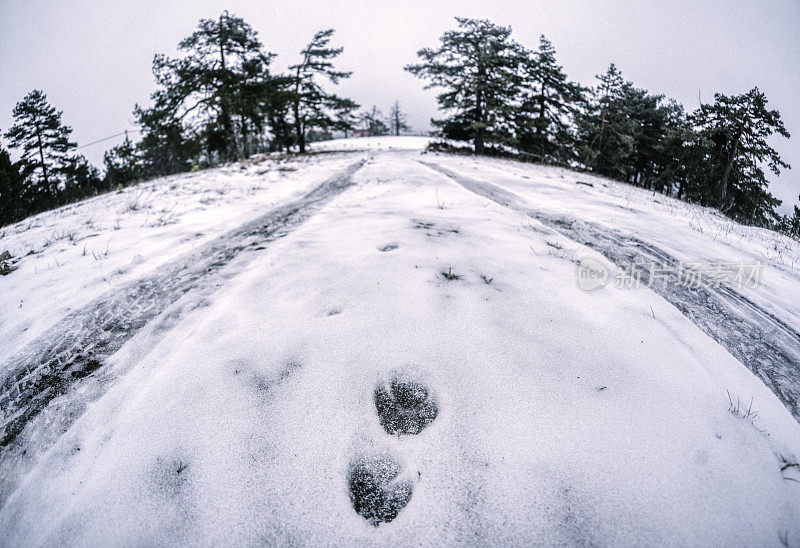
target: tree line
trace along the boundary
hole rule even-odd
[[[581,168],[692,202],[716,208],[736,220],[800,235],[800,209],[792,217],[778,215],[779,200],[769,193],[765,169],[777,174],[789,167],[766,141],[774,134],[789,138],[778,111],[767,108],[767,99],[757,87],[739,96],[714,95],[714,101],[689,113],[675,101],[633,86],[612,63],[590,88],[571,81],[557,61],[554,46],[542,35],[537,50],[528,49],[511,38],[511,29],[485,20],[457,18],[458,28],[443,33],[438,47],[419,50],[419,62],[405,68],[442,92],[436,98],[444,116],[431,122],[442,138],[472,142],[475,154],[507,154],[538,162]],[[14,124],[3,136],[20,157],[15,163],[0,142],[0,226],[34,213],[144,179],[243,159],[262,151],[307,151],[307,143],[334,135],[398,135],[410,129],[397,101],[387,117],[375,106],[362,112],[356,103],[329,90],[351,74],[334,66],[343,48],[331,46],[334,29],[318,31],[300,54],[300,61],[283,72],[273,70],[276,54],[266,51],[255,30],[244,20],[224,11],[217,19],[202,19],[193,33],[179,43],[180,57],[154,56],[153,72],[157,85],[149,107],[135,105],[134,114],[141,138],[135,143],[128,138],[105,153],[103,175],[78,153],[69,128],[41,90],[33,90],[14,108]]]
[[[557,62],[554,46],[542,35],[536,50],[526,48],[511,38],[511,29],[485,20],[457,18],[458,27],[441,35],[439,46],[418,51],[419,62],[405,67],[408,72],[427,81],[426,88],[442,89],[437,99],[444,118],[432,121],[441,137],[472,142],[476,154],[513,154],[539,162],[577,167],[695,203],[710,206],[743,223],[774,228],[800,236],[800,211],[795,205],[793,217],[780,216],[776,208],[782,203],[769,193],[765,169],[777,174],[790,167],[766,141],[773,135],[790,137],[777,110],[768,109],[766,96],[757,88],[735,97],[716,93],[713,101],[687,113],[678,102],[633,86],[613,63],[588,88],[570,80]]]
[[[283,73],[272,70],[275,54],[266,51],[255,30],[241,18],[224,12],[216,19],[202,19],[193,33],[179,43],[180,56],[174,59],[160,53],[154,57],[153,72],[158,89],[151,95],[151,107],[136,105],[133,112],[141,138],[135,143],[128,138],[105,153],[103,175],[80,154],[71,138],[72,129],[62,123],[62,113],[51,106],[42,90],[34,90],[14,107],[14,125],[4,135],[8,146],[18,152],[20,159],[14,163],[0,142],[0,227],[29,215],[141,180],[248,158],[254,153],[295,150],[306,153],[308,142],[330,138],[335,131],[346,136],[358,128],[370,135],[398,134],[410,129],[397,101],[386,119],[377,107],[361,112],[357,103],[328,90],[352,74],[335,68],[335,61],[344,49],[331,46],[334,29],[318,31],[300,54],[300,61]]]

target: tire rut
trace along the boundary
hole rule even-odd
[[[789,410],[796,419],[800,422],[800,333],[787,323],[728,286],[720,285],[716,287],[700,286],[695,288],[679,283],[677,272],[680,261],[658,247],[626,234],[591,223],[561,218],[535,210],[519,196],[494,184],[480,181],[463,176],[435,163],[421,162],[425,166],[451,179],[469,191],[503,206],[534,218],[559,233],[602,254],[619,268],[628,269],[634,265],[641,273],[641,283],[649,284],[649,268],[652,263],[671,266],[662,283],[653,283],[649,287],[666,300],[761,379]]]
[[[70,392],[84,378],[101,369],[106,360],[142,328],[161,314],[189,292],[211,294],[217,287],[212,281],[221,270],[244,251],[281,238],[309,218],[334,197],[350,187],[352,176],[366,162],[362,160],[354,163],[325,181],[301,198],[278,208],[223,235],[201,248],[162,267],[158,271],[123,288],[112,290],[89,305],[67,316],[7,361],[2,367],[3,377],[0,381],[0,408],[2,415],[0,430],[0,458],[10,451],[23,430],[57,397]],[[74,413],[62,413],[64,422],[60,427],[63,432],[78,416]]]

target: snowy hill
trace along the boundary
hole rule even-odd
[[[800,534],[800,244],[771,232],[737,225],[713,212],[595,176],[511,161],[424,153],[427,138],[389,137],[320,143],[310,156],[254,158],[247,163],[155,180],[34,217],[0,231],[0,251],[9,250],[18,269],[0,279],[0,400],[3,423],[0,462],[0,545],[166,544],[402,544],[798,545]]]

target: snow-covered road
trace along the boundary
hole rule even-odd
[[[768,387],[664,294],[647,287],[582,290],[576,279],[576,256],[615,266],[571,231],[552,228],[563,206],[604,235],[603,224],[679,259],[756,253],[760,242],[754,235],[736,248],[724,237],[689,240],[685,219],[647,204],[648,192],[624,197],[629,211],[617,212],[620,185],[580,175],[595,187],[575,186],[576,173],[521,164],[418,153],[422,141],[385,139],[332,143],[327,147],[369,149],[324,155],[266,184],[260,212],[233,202],[206,239],[183,248],[130,279],[121,273],[106,294],[119,299],[149,279],[150,306],[131,306],[120,329],[102,330],[107,318],[89,319],[103,293],[71,298],[73,310],[44,322],[5,311],[0,327],[6,383],[26,349],[56,347],[52,333],[80,318],[88,332],[124,333],[103,351],[101,366],[71,379],[1,453],[0,545],[109,544],[475,544],[775,544],[800,542],[800,449],[800,425]],[[779,257],[764,255],[764,283],[744,296],[795,333],[800,325],[791,293],[800,281],[786,258],[798,250],[789,244]],[[32,290],[41,274],[29,265],[51,253],[73,253],[70,280],[92,277],[105,261],[76,259],[80,244],[34,255],[0,285]],[[663,212],[661,237],[630,225],[641,216],[646,225]],[[240,177],[270,178],[278,165],[253,165]],[[26,231],[20,230],[0,240],[24,248]],[[161,243],[184,241],[180,221]],[[40,298],[57,299],[59,282],[49,283]],[[685,228],[681,251],[670,248],[668,240]],[[501,205],[486,189],[505,192],[515,200]],[[36,300],[18,289],[7,302]],[[140,243],[164,227],[136,232]],[[727,393],[745,404],[732,413]],[[758,416],[744,416],[751,400]],[[597,241],[600,252],[616,249]]]
[[[194,303],[201,307],[204,298],[222,283],[215,274],[247,251],[263,249],[264,244],[286,235],[288,231],[308,218],[326,202],[349,186],[352,174],[363,165],[363,161],[357,161],[321,184],[309,193],[203,245],[196,250],[123,287],[116,288],[88,305],[71,313],[12,358],[4,368],[5,373],[0,390],[0,403],[5,415],[0,446],[8,447],[31,421],[55,398],[63,394],[70,395],[72,384],[100,369],[105,361],[142,328],[167,310],[181,297],[190,292]],[[58,414],[59,425],[56,434],[60,434],[76,413],[64,405],[63,397]],[[168,321],[174,323],[178,321],[182,310],[170,310]],[[240,260],[235,267],[242,268],[244,263]],[[20,445],[24,451],[27,442]]]
[[[657,292],[764,381],[781,400],[798,420],[800,420],[800,333],[791,325],[770,311],[771,306],[763,307],[743,294],[747,288],[728,284],[699,284],[695,287],[680,283],[680,261],[651,242],[644,241],[623,231],[610,229],[594,223],[572,219],[539,211],[523,198],[504,188],[456,173],[435,163],[425,164],[451,178],[469,190],[538,220],[579,244],[598,251],[619,269],[636,269],[640,274],[640,282]],[[658,265],[659,280],[651,282],[652,265]],[[579,253],[572,257],[579,262]]]

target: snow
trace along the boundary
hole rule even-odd
[[[23,256],[15,275],[3,278],[0,301],[0,363],[72,311],[132,280],[137,279],[212,239],[216,236],[306,192],[352,159],[347,155],[333,155],[329,157],[312,157],[283,161],[261,157],[243,166],[235,165],[158,179],[35,216],[16,224],[0,229],[0,252],[8,250],[16,257]]]
[[[659,194],[592,175],[562,169],[531,165],[502,160],[483,160],[477,161],[442,157],[442,164],[469,176],[477,176],[486,181],[498,183],[532,203],[541,211],[567,218],[574,218],[624,231],[659,246],[685,262],[762,264],[760,283],[754,288],[742,287],[743,294],[771,309],[786,321],[795,325],[800,324],[800,300],[794,298],[800,291],[800,242],[769,230],[737,224],[712,209],[699,207]],[[576,180],[591,183],[592,187],[576,184]]]
[[[793,293],[799,277],[783,256],[770,256],[769,236],[737,225],[718,238],[690,227],[688,215],[670,213],[648,193],[568,171],[497,160],[477,160],[419,153],[425,138],[375,138],[316,144],[314,149],[367,151],[371,159],[354,175],[353,183],[307,220],[233,268],[219,290],[174,322],[142,328],[102,369],[114,379],[87,404],[85,412],[49,447],[42,448],[0,508],[0,545],[168,544],[451,544],[758,545],[800,542],[800,482],[792,468],[782,473],[780,455],[794,463],[800,456],[800,424],[757,377],[663,298],[646,288],[582,291],[576,282],[574,261],[551,245],[575,245],[537,220],[474,194],[419,161],[433,162],[500,185],[550,213],[572,215],[627,230],[689,258],[760,256],[771,272],[753,294],[772,305],[795,328],[800,327]],[[105,245],[118,215],[125,231],[102,261],[79,255],[83,242],[55,244],[1,281],[5,308],[23,299],[21,312],[7,312],[0,330],[4,359],[56,321],[67,307],[79,307],[202,244],[192,233],[211,238],[303,193],[364,154],[324,154],[294,161],[297,172],[278,172],[277,160],[161,180],[34,218],[32,229],[13,228],[0,242],[15,254],[57,230],[76,228],[108,211],[88,246]],[[374,526],[353,511],[347,484],[352,465],[376,461],[401,469],[397,481],[413,486],[411,498],[393,521]],[[427,387],[439,414],[417,435],[391,436],[381,427],[372,394],[397,374]],[[168,227],[146,226],[146,213],[120,210],[135,192],[149,192],[154,211],[173,203],[181,212],[179,222]],[[757,408],[756,418],[731,414],[727,394]],[[228,199],[203,210],[199,200],[222,184]],[[146,259],[126,273],[113,274],[137,254]],[[593,188],[574,185],[575,177],[595,183]],[[66,266],[45,268],[56,259]]]
[[[400,151],[418,151],[423,149],[430,143],[436,139],[430,137],[416,136],[379,136],[372,137],[345,139],[336,139],[314,143],[310,145],[311,149],[317,151],[347,151],[351,150],[376,152],[379,151],[391,151],[395,150]]]

